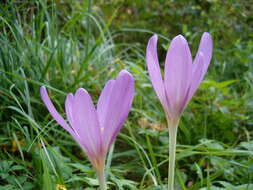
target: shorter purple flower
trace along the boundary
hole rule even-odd
[[[106,84],[99,98],[96,108],[95,107],[90,96],[86,90],[82,88],[78,89],[75,94],[69,93],[66,98],[65,105],[65,109],[68,122],[65,121],[56,110],[49,97],[45,87],[40,87],[40,92],[42,99],[48,110],[56,121],[60,125],[67,131],[70,133],[75,140],[87,154],[87,156],[98,173],[103,172],[104,168],[105,160],[108,150],[115,139],[129,113],[132,103],[134,95],[134,80],[130,73],[124,70],[122,70],[115,80],[109,80]]]

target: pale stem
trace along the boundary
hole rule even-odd
[[[105,176],[106,180],[107,179],[111,165],[113,154],[115,142],[114,141],[109,151],[107,158],[105,170],[106,171]]]
[[[177,134],[178,122],[176,122],[172,125],[173,124],[168,124],[169,130],[169,160],[168,177],[168,190],[174,190],[174,177],[175,167],[176,149],[176,144]]]
[[[100,190],[107,190],[107,188],[105,176],[104,168],[98,171],[97,172],[98,179],[100,188]]]

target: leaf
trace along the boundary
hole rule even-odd
[[[241,141],[240,146],[250,151],[253,151],[253,141],[248,141],[250,142],[242,142]]]
[[[225,187],[226,189],[227,190],[252,190],[253,186],[253,184],[245,184],[237,186],[235,186],[227,182],[223,181],[219,181],[218,183],[219,183]]]
[[[15,190],[15,186],[11,185],[3,185],[5,186],[0,186],[0,190]]]

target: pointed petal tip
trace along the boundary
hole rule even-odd
[[[171,40],[174,41],[178,41],[182,43],[187,43],[187,41],[183,35],[181,34],[180,34],[176,36]]]
[[[157,42],[158,36],[157,34],[153,34],[150,38],[150,40],[156,40]]]
[[[119,75],[122,74],[131,74],[126,70],[124,69],[120,71],[119,74]]]
[[[182,47],[186,46],[188,49],[188,43],[184,36],[180,34],[176,36],[171,40],[170,47]]]
[[[154,47],[155,49],[158,40],[158,36],[159,35],[155,34],[151,36],[148,41],[147,49],[148,51],[151,47],[151,50],[152,52]]]
[[[78,88],[76,91],[75,96],[78,94],[90,94],[83,88]]]
[[[205,32],[201,35],[204,36],[211,38],[211,34],[209,32]]]
[[[202,40],[206,41],[212,45],[213,41],[212,43],[212,36],[209,34],[211,33],[205,32],[202,34],[201,40]]]
[[[127,70],[123,69],[124,70],[121,70],[117,77],[117,78],[122,77],[128,77],[132,79],[133,80],[134,80],[133,75],[132,77],[131,72],[130,74]]]
[[[70,98],[74,97],[73,93],[68,93],[66,97],[66,98]]]
[[[46,98],[44,97],[49,95],[47,95],[47,91],[45,86],[41,86],[40,89],[40,95],[42,99]]]
[[[45,86],[41,86],[40,88],[40,92],[42,92],[46,90],[46,87]]]
[[[175,38],[180,38],[184,39],[184,36],[181,34],[177,34],[179,35],[175,36]]]

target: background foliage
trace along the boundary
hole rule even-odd
[[[50,95],[61,114],[65,114],[63,105],[66,93],[73,92],[79,87],[85,87],[91,94],[95,102],[106,80],[115,77],[120,70],[124,68],[131,72],[136,80],[136,93],[133,108],[125,125],[115,144],[115,150],[109,154],[108,165],[108,177],[111,189],[153,189],[161,190],[166,184],[168,157],[168,138],[164,114],[149,81],[145,63],[145,50],[147,41],[153,33],[159,34],[159,55],[162,66],[171,38],[180,33],[186,37],[195,55],[201,34],[205,31],[211,32],[214,42],[214,55],[207,75],[197,93],[186,110],[180,125],[177,150],[177,165],[176,178],[177,188],[194,190],[217,189],[253,189],[253,141],[252,137],[253,113],[253,53],[253,7],[249,0],[242,1],[230,0],[225,1],[211,0],[177,1],[169,0],[145,1],[137,0],[86,1],[68,0],[12,0],[0,2],[0,151],[0,190],[18,189],[66,190],[97,189],[97,183],[94,173],[85,155],[66,132],[54,122],[42,103],[39,94],[39,86],[46,85],[50,90]]]

